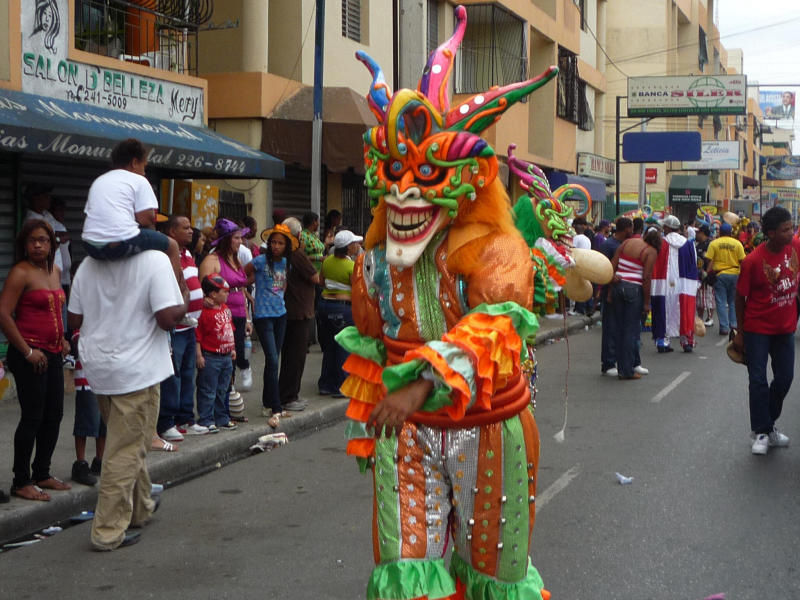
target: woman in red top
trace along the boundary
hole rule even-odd
[[[57,244],[53,230],[44,220],[29,220],[24,225],[16,240],[16,261],[10,272],[0,293],[0,325],[9,342],[7,365],[15,379],[21,411],[21,418],[14,437],[14,478],[11,494],[25,499],[48,501],[51,497],[42,489],[67,490],[72,486],[52,476],[49,472],[52,454],[57,442],[63,411],[64,382],[63,377],[63,357],[70,347],[64,337],[62,310],[65,298],[60,279],[60,270],[53,265]],[[31,472],[31,458],[35,445],[36,453]]]

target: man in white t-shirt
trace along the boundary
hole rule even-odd
[[[587,220],[583,217],[579,216],[574,219],[571,224],[576,233],[571,240],[575,248],[590,250],[592,245],[588,236],[584,233],[588,225]],[[569,311],[569,315],[586,314],[590,311],[591,301],[585,302],[575,302],[574,307]]]
[[[169,269],[169,259],[162,252],[146,251],[128,258],[124,266],[88,257],[80,266],[74,278],[69,303],[69,327],[81,330],[79,350],[86,377],[97,397],[100,410],[107,427],[107,437],[98,500],[91,532],[92,546],[98,550],[110,550],[138,542],[138,532],[128,532],[129,527],[140,527],[146,523],[158,505],[150,496],[151,484],[145,463],[145,458],[155,430],[159,407],[159,383],[173,374],[168,331],[176,326],[186,313],[187,307],[176,281]]]
[[[181,290],[185,290],[180,260],[180,252],[176,241],[154,230],[158,203],[150,183],[145,176],[147,161],[147,150],[139,140],[130,137],[116,145],[112,152],[112,169],[94,180],[89,190],[88,198],[84,211],[86,215],[82,233],[82,237],[87,254],[95,259],[113,261],[131,256],[146,250],[160,250],[168,255]]]

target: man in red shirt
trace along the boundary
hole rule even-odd
[[[752,436],[752,454],[766,455],[770,446],[784,447],[789,445],[789,438],[774,427],[781,413],[783,401],[791,386],[794,366],[794,332],[798,321],[797,306],[798,274],[800,270],[800,241],[793,237],[791,214],[782,207],[774,207],[766,212],[762,218],[763,231],[769,241],[760,245],[743,260],[736,290],[736,314],[740,328],[733,341],[735,349],[744,351],[749,377],[749,401]],[[767,357],[772,362],[773,380],[770,384],[767,378]]]

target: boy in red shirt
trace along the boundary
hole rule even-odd
[[[230,419],[228,389],[230,384],[235,356],[235,346],[231,311],[226,304],[230,289],[229,284],[217,273],[212,273],[202,279],[201,285],[204,295],[203,306],[195,332],[197,341],[196,352],[196,362],[198,370],[197,385],[197,407],[199,424],[208,427],[210,433],[215,433],[222,429],[234,430],[238,426]]]
[[[733,341],[735,349],[744,351],[749,377],[749,401],[752,436],[752,454],[766,455],[770,446],[784,447],[789,445],[789,438],[774,427],[781,413],[783,401],[792,384],[795,352],[794,333],[797,323],[797,295],[800,266],[800,242],[793,237],[791,214],[782,207],[774,207],[766,212],[762,218],[763,231],[769,241],[760,245],[743,260],[737,285],[736,312],[740,328]],[[767,378],[767,358],[772,362],[773,380],[770,384]]]

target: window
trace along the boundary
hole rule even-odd
[[[587,87],[586,82],[579,80],[578,92],[579,94],[578,119],[578,125],[581,130],[586,131],[592,131],[594,128],[594,122],[586,91]]]
[[[563,48],[559,48],[559,62],[557,116],[574,123],[579,123],[579,100],[581,91],[580,86],[581,82],[578,77],[577,55]]]
[[[585,10],[586,12],[586,0],[573,0],[575,5],[578,9],[580,16],[580,26],[581,30],[585,31],[587,30],[586,17]]]
[[[525,32],[525,25],[523,21],[503,8],[495,5],[476,4],[465,6],[469,25],[466,31],[457,57],[454,79],[455,93],[481,93],[496,85],[501,86],[527,79],[527,62]]]
[[[438,18],[439,14],[437,0],[427,0],[427,36],[426,43],[427,57],[438,47],[438,36],[439,22]]]
[[[361,42],[361,0],[342,0],[342,36],[357,42]]]
[[[712,121],[713,125],[713,131],[714,139],[717,140],[719,139],[719,134],[723,128],[722,118],[718,115],[713,115]]]
[[[698,61],[700,73],[704,71],[704,65],[709,63],[709,59],[707,49],[707,43],[705,31],[700,26],[699,30],[698,45]]]

